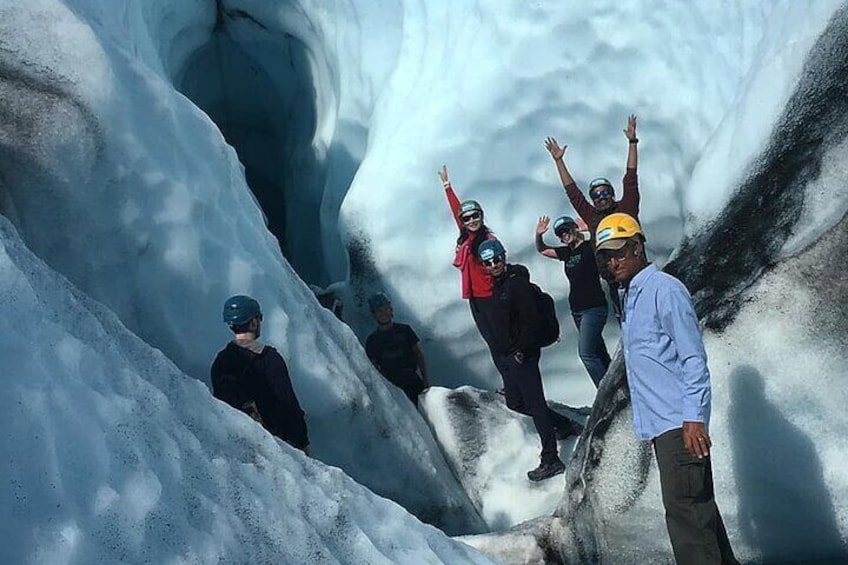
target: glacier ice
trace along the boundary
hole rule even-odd
[[[719,500],[741,557],[802,556],[809,535],[837,552],[848,526],[845,508],[843,399],[839,377],[844,373],[845,133],[841,115],[844,74],[836,64],[822,68],[825,87],[797,96],[815,56],[845,61],[844,46],[819,43],[821,33],[844,19],[844,3],[758,0],[711,5],[602,0],[589,6],[487,0],[476,3],[354,0],[216,1],[3,0],[0,9],[0,211],[42,263],[3,269],[3,313],[13,321],[22,313],[11,289],[27,288],[26,274],[58,272],[71,282],[37,287],[44,314],[22,328],[54,341],[28,343],[13,327],[0,340],[18,382],[50,383],[46,390],[7,397],[56,409],[36,413],[10,403],[3,422],[41,447],[29,459],[12,439],[6,446],[30,481],[14,487],[7,511],[3,524],[41,538],[9,549],[39,561],[88,561],[96,515],[115,516],[108,531],[136,550],[186,560],[236,546],[230,537],[175,535],[171,547],[154,547],[139,528],[185,511],[167,495],[179,483],[163,481],[152,457],[168,457],[173,478],[186,458],[205,469],[230,468],[255,452],[280,470],[252,473],[230,500],[211,499],[241,539],[271,540],[283,530],[243,523],[235,499],[274,491],[311,464],[330,486],[310,500],[319,514],[341,499],[336,517],[375,540],[375,517],[390,511],[392,532],[419,531],[417,523],[318,464],[300,460],[209,400],[176,405],[173,399],[209,393],[180,373],[205,381],[210,359],[229,337],[216,316],[222,299],[235,292],[254,293],[268,311],[268,336],[285,356],[309,419],[316,457],[450,532],[480,530],[483,523],[417,413],[370,368],[353,333],[318,306],[306,284],[345,286],[346,319],[360,335],[370,326],[361,299],[379,286],[393,295],[399,320],[411,323],[422,338],[436,385],[500,386],[465,306],[450,262],[455,234],[435,171],[447,162],[460,196],[478,198],[513,260],[527,264],[535,280],[566,304],[561,271],[534,256],[531,232],[536,216],[569,211],[541,139],[552,134],[569,145],[568,162],[581,184],[596,174],[620,179],[626,147],[618,131],[631,111],[640,114],[642,213],[652,256],[688,273],[709,328],[706,339],[714,376]],[[504,559],[582,558],[578,546],[610,559],[667,554],[651,458],[632,439],[622,381],[608,382],[597,395],[577,359],[573,330],[564,322],[564,342],[546,351],[543,366],[549,396],[577,406],[596,402],[591,424],[571,466],[565,500],[556,515],[497,536],[466,540]],[[750,244],[758,173],[766,180],[795,178],[780,214],[781,237]],[[448,561],[468,550],[422,533],[403,548],[375,544],[386,560],[404,561],[406,547],[435,549],[421,560]],[[153,369],[174,382],[161,394],[147,385],[116,395],[101,371],[115,371],[115,387]],[[137,450],[108,447],[127,430],[108,423],[147,408]],[[335,531],[318,519],[314,546],[331,561],[355,546],[316,540]],[[31,412],[75,449],[55,449],[49,435],[28,436]],[[230,64],[217,85],[203,70],[223,47]],[[780,157],[783,135],[798,147],[815,147],[800,164]],[[816,527],[784,529],[798,501],[819,501],[800,517]],[[86,473],[86,464],[101,473],[108,460],[123,482],[104,486]],[[792,440],[768,452],[751,446],[772,429]],[[212,460],[203,446],[224,453],[232,425],[239,429],[233,453]],[[110,339],[134,343],[127,353],[98,354]],[[67,399],[92,407],[74,425]],[[74,321],[96,325],[89,310],[111,330],[77,329]],[[167,439],[170,433],[203,438],[202,446]],[[239,129],[259,123],[267,128],[255,139]],[[31,352],[36,362],[11,364],[17,352]],[[18,248],[13,231],[4,224],[4,246]],[[122,325],[168,358],[151,352],[118,325]],[[312,528],[309,518],[284,527]],[[178,428],[151,424],[160,416]],[[75,543],[84,553],[62,553]],[[196,422],[188,433],[176,423]]]

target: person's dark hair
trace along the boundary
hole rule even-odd
[[[471,232],[465,228],[461,228],[460,234],[457,240],[457,245],[460,245],[470,237],[472,233],[476,233],[477,235],[471,245],[471,250],[474,257],[477,257],[480,244],[487,239],[490,232],[489,228],[484,223],[477,232]]]

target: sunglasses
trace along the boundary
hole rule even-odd
[[[476,220],[479,220],[482,216],[480,212],[474,212],[460,217],[461,221],[464,223],[469,223]]]
[[[591,197],[593,201],[601,200],[601,199],[613,197],[613,192],[607,189],[602,189],[604,190],[599,190],[593,193]]]
[[[499,256],[491,259],[482,261],[482,262],[484,266],[493,267],[503,262],[504,261],[504,257],[503,256]]]
[[[576,226],[574,225],[568,225],[566,226],[562,226],[558,227],[555,231],[555,235],[558,237],[561,237],[567,233],[571,232],[572,230],[576,228]]]
[[[631,242],[629,242],[619,249],[615,250],[604,249],[599,252],[599,256],[604,265],[613,259],[620,260],[625,258],[634,246]]]

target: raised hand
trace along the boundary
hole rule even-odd
[[[550,221],[550,217],[546,216],[541,216],[538,220],[536,228],[536,234],[541,235],[547,232],[549,227]]]
[[[447,169],[446,165],[443,165],[441,169],[438,173],[441,181],[443,185],[449,184],[449,178]]]
[[[628,140],[637,139],[636,134],[637,116],[632,114],[628,118],[627,128],[623,130],[624,134]]]
[[[552,137],[547,137],[545,140],[545,146],[555,161],[562,159],[567,148],[567,145],[560,147],[556,140]]]

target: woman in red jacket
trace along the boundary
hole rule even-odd
[[[493,280],[478,258],[477,250],[482,242],[495,237],[484,223],[484,213],[479,203],[474,200],[459,201],[451,185],[446,166],[443,166],[439,173],[449,205],[459,231],[453,265],[461,271],[462,298],[468,300],[473,319],[481,335],[488,345],[494,361],[497,367],[497,359],[493,348],[494,340],[494,332],[492,322],[493,304]]]

